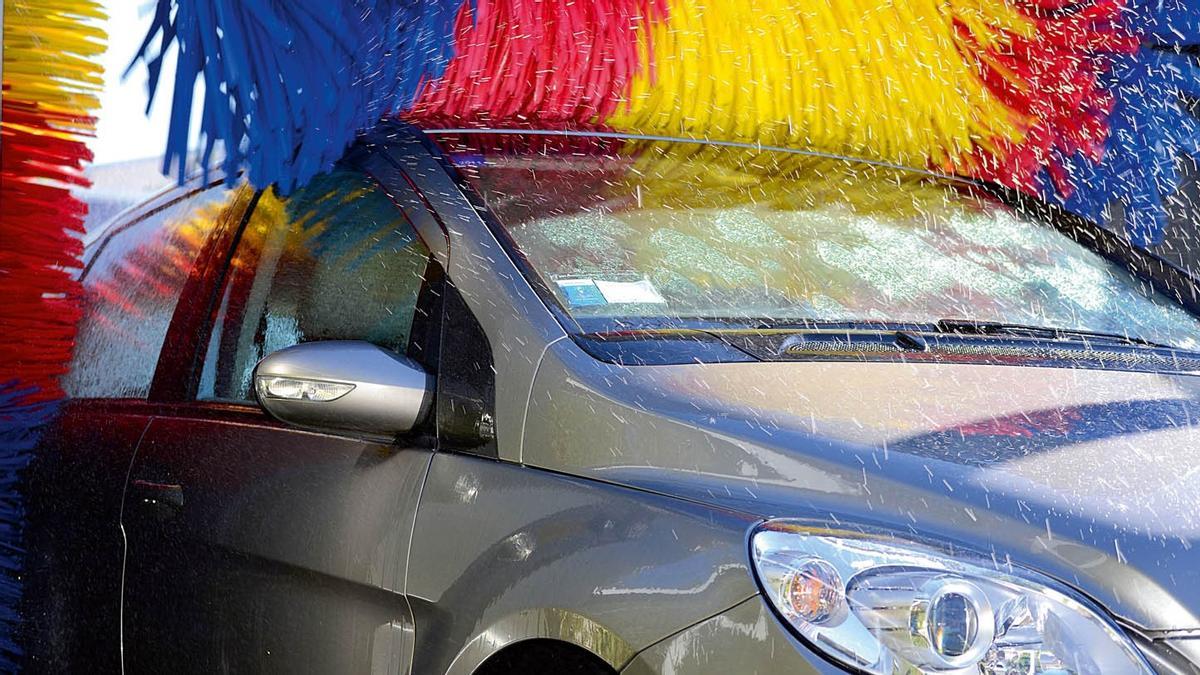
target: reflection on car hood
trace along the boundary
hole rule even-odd
[[[1200,628],[1200,378],[1191,375],[1040,367],[915,363],[790,362],[628,368],[599,379],[564,377],[567,384],[530,408],[558,419],[579,419],[581,403],[592,412],[588,424],[567,424],[577,432],[544,432],[532,416],[523,460],[751,512],[763,516],[801,516],[822,522],[878,524],[913,536],[956,540],[1001,560],[1010,559],[1042,570],[1084,591],[1132,622],[1148,628]]]

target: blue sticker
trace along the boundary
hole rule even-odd
[[[571,307],[587,307],[607,304],[606,298],[592,279],[564,279],[555,281],[562,291]]]

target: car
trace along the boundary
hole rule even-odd
[[[921,170],[781,148],[591,131],[435,128],[390,120],[363,137],[334,169],[286,196],[227,176],[200,176],[125,213],[88,238],[82,273],[85,307],[65,405],[31,466],[25,609],[33,671],[475,674],[980,673],[1200,673],[1200,297],[1190,270],[1128,243],[1110,223],[1095,224],[996,187]]]

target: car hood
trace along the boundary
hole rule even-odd
[[[1130,622],[1148,629],[1200,629],[1200,378],[1190,374],[1008,365],[885,362],[790,362],[638,367],[599,367],[567,349],[553,350],[540,369],[526,424],[522,461],[770,517],[802,517],[829,524],[882,526],[904,535],[958,542],[995,558],[1024,564],[1076,587]]]

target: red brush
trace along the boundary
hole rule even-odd
[[[455,29],[457,52],[440,79],[426,86],[411,114],[416,119],[461,119],[484,123],[490,120],[510,124],[536,120],[539,126],[590,126],[609,117],[622,102],[621,97],[640,68],[639,31],[647,35],[650,22],[666,16],[666,0],[579,0],[575,2],[530,2],[526,0],[480,0],[462,5]]]
[[[5,380],[16,379],[35,391],[30,395],[33,400],[46,400],[61,397],[58,381],[71,359],[78,309],[79,288],[71,269],[78,266],[86,205],[69,193],[72,186],[86,187],[89,183],[82,173],[82,165],[93,156],[83,143],[66,137],[51,124],[56,115],[38,111],[34,105],[5,98],[3,109],[3,126],[0,137],[4,150],[0,165],[0,242],[0,298],[0,368]],[[91,123],[89,118],[77,118],[69,121]]]
[[[1140,41],[1122,25],[1123,0],[1100,0],[1084,6],[1067,0],[1043,0],[1025,3],[1022,9],[1037,21],[1038,29],[1033,37],[1015,37],[1008,53],[989,54],[981,74],[991,90],[1013,110],[1023,111],[1030,122],[1022,143],[1002,143],[990,153],[977,158],[979,164],[971,175],[1037,194],[1039,173],[1046,167],[1060,194],[1070,194],[1071,185],[1058,158],[1078,153],[1098,162],[1108,137],[1107,119],[1113,104],[1112,93],[1101,84],[1111,65],[1106,55],[1135,53]]]

